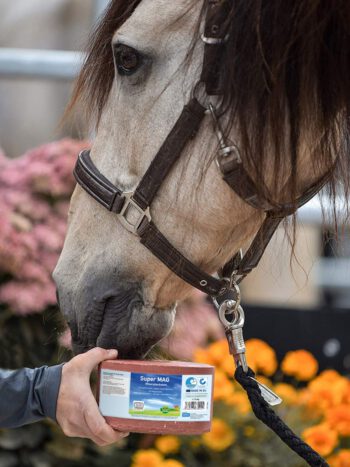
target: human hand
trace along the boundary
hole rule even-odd
[[[116,359],[118,354],[116,350],[105,350],[101,348],[94,348],[88,352],[77,356],[63,366],[62,373],[62,378],[57,402],[56,419],[65,434],[70,437],[75,437],[88,438],[95,442],[98,446],[105,446],[113,443],[129,435],[128,434],[115,431],[108,425],[100,412],[96,401],[92,393],[90,385],[90,374],[99,363],[105,360]]]

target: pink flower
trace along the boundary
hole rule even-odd
[[[48,283],[44,286],[34,282],[23,282],[11,281],[0,288],[0,302],[7,303],[11,308],[15,314],[24,315],[30,314],[41,311],[50,305],[54,305],[56,303],[55,288],[52,283]]]
[[[40,264],[31,261],[27,261],[22,267],[17,276],[20,280],[40,282],[46,284],[50,279],[46,269]]]
[[[163,340],[161,345],[168,353],[177,358],[187,360],[192,359],[194,351],[199,347],[204,347],[209,340],[223,339],[224,335],[223,328],[218,319],[216,313],[211,305],[206,302],[203,294],[195,292],[193,299],[182,304],[178,309],[174,327],[169,337]]]
[[[58,252],[62,248],[64,239],[55,230],[44,224],[39,224],[33,229],[32,233],[40,244],[40,247],[45,249],[47,251],[54,251]]]
[[[75,185],[72,173],[78,153],[84,148],[88,147],[89,143],[66,139],[45,145],[27,152],[24,156],[14,160],[8,160],[0,151],[0,275],[9,278],[0,285],[0,301],[10,306],[14,313],[25,314],[38,312],[55,303],[55,289],[51,276],[63,244],[66,231],[66,220],[70,197]]]

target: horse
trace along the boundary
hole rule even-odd
[[[81,104],[96,130],[89,163],[104,185],[111,183],[126,193],[133,192],[180,116],[183,108],[195,97],[205,108],[200,125],[181,150],[181,156],[165,176],[150,209],[153,221],[176,249],[194,265],[209,275],[213,274],[241,249],[247,249],[264,224],[266,211],[258,200],[266,200],[277,209],[287,203],[291,207],[289,215],[299,206],[297,201],[310,186],[321,188],[320,180],[327,181],[326,191],[333,200],[338,192],[348,195],[349,177],[350,51],[350,3],[346,0],[329,1],[325,0],[178,0],[174,2],[163,0],[112,0],[90,40],[87,57],[75,87],[69,112]],[[177,303],[190,295],[194,289],[144,246],[132,229],[125,228],[120,216],[103,208],[88,192],[78,185],[71,199],[66,240],[54,274],[60,306],[71,329],[74,352],[81,353],[94,346],[118,349],[120,358],[143,358],[156,343],[169,334],[174,322]],[[233,189],[224,181],[218,167],[218,140],[219,146],[234,149],[242,167],[255,187],[255,205],[236,192],[245,189],[246,178],[236,180]],[[211,62],[209,73],[219,75],[220,91],[210,98],[201,77],[207,49],[215,48],[217,61]],[[208,35],[206,19],[211,9],[221,8],[222,26],[212,25]],[[219,29],[225,31],[220,40],[213,38]]]

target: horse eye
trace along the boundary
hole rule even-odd
[[[121,44],[117,44],[114,48],[114,53],[116,66],[117,70],[120,75],[131,75],[137,71],[139,67],[142,63],[142,58],[140,54],[134,49],[128,46]]]

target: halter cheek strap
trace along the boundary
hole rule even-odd
[[[222,70],[222,59],[225,52],[225,45],[228,39],[227,30],[227,21],[232,10],[232,0],[208,0],[207,5],[204,34],[202,35],[202,39],[205,45],[204,50],[204,56],[203,67],[201,77],[201,81],[205,84],[207,95],[218,95],[223,93]]]

